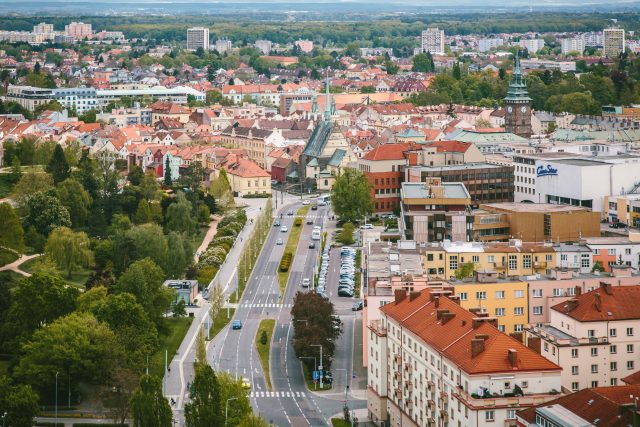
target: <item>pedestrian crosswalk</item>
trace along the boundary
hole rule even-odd
[[[255,398],[306,398],[307,396],[305,392],[294,391],[288,392],[290,391],[277,391],[273,392],[265,391],[253,391],[250,393],[250,397]]]
[[[244,303],[240,304],[241,309],[242,308],[280,308],[278,309],[285,308],[291,308],[293,304],[289,303],[287,304],[267,303]]]

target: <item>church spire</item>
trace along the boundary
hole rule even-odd
[[[331,104],[330,96],[330,92],[329,88],[330,88],[329,72],[329,68],[327,68],[325,84],[325,102],[324,121],[329,122],[331,121],[331,111],[330,102]]]
[[[513,70],[507,94],[505,101],[518,102],[530,102],[531,98],[529,97],[526,82],[523,75],[520,64],[519,51],[515,57]]]

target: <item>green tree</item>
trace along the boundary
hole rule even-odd
[[[0,218],[3,218],[0,222],[0,247],[14,250],[21,254],[24,250],[24,232],[19,218],[13,207],[8,203],[0,203]]]
[[[455,274],[456,278],[461,279],[467,278],[473,276],[475,270],[475,266],[473,262],[469,262],[461,265],[460,266],[455,272]]]
[[[229,402],[228,409],[227,425],[232,426],[239,425],[240,421],[253,412],[252,411],[251,407],[246,389],[244,389],[241,379],[236,379],[227,372],[219,372],[217,375],[217,379],[220,389],[220,402],[226,403],[228,399],[235,398],[235,400]]]
[[[94,199],[98,197],[98,182],[96,165],[94,160],[89,157],[88,150],[83,150],[79,161],[78,162],[78,169],[75,173],[76,178],[88,192],[91,198]]]
[[[365,94],[371,94],[376,92],[376,90],[374,86],[373,86],[367,85],[369,86],[362,86],[360,90],[360,93]]]
[[[367,215],[373,213],[373,202],[371,194],[371,187],[365,175],[360,171],[353,169],[346,169],[336,180],[331,191],[331,199],[334,211],[342,220],[352,222],[361,220]]]
[[[90,248],[90,244],[88,236],[83,232],[76,232],[66,227],[58,227],[51,232],[47,240],[45,247],[45,255],[54,261],[59,269],[65,271],[68,279],[71,279],[72,273],[81,267],[88,268],[93,262],[93,254]]]
[[[426,73],[435,71],[434,70],[428,56],[425,53],[421,53],[414,56],[412,66],[412,71],[417,72],[424,72]]]
[[[137,224],[143,224],[153,222],[153,218],[151,210],[149,203],[146,199],[142,199],[139,203],[134,216],[134,222]]]
[[[165,161],[164,172],[164,185],[168,187],[171,186],[172,182],[171,171],[171,167],[169,157],[167,157]]]
[[[35,194],[39,192],[45,192],[49,190],[53,187],[53,181],[51,175],[44,173],[40,173],[31,171],[24,174],[14,189],[15,200],[19,209],[25,209],[29,199]]]
[[[452,70],[452,75],[454,79],[459,80],[462,78],[460,65],[458,61],[455,61]]]
[[[168,258],[168,244],[161,227],[156,224],[148,223],[134,226],[127,230],[124,236],[131,248],[128,255],[133,259],[138,259],[149,258],[158,265],[164,265]],[[117,243],[123,242],[120,238]]]
[[[83,113],[78,116],[78,120],[83,122],[86,123],[94,123],[96,122],[97,110],[93,109],[92,109]]]
[[[144,307],[145,312],[154,323],[158,326],[162,321],[163,317],[170,307],[175,298],[174,292],[163,285],[164,279],[164,272],[149,257],[135,262],[121,275],[116,284],[116,290],[118,293],[127,292],[135,296],[138,303]]]
[[[61,203],[58,198],[54,196],[49,192],[38,192],[28,199],[27,206],[27,215],[25,219],[25,225],[34,227],[36,231],[44,236],[48,236],[51,231],[58,227],[68,227],[72,226],[69,212]]]
[[[2,420],[5,425],[16,427],[30,427],[34,425],[34,417],[39,413],[38,396],[29,385],[11,385],[8,377],[0,377],[0,414],[3,414]]]
[[[387,74],[391,75],[395,75],[397,74],[399,70],[399,66],[387,59],[384,63],[385,68],[387,72]]]
[[[209,207],[205,204],[201,204],[198,208],[197,214],[198,222],[205,225],[209,224],[211,220]]]
[[[68,210],[72,224],[76,228],[84,226],[87,222],[92,202],[89,192],[83,187],[81,183],[73,178],[68,178],[57,185],[56,192],[58,198],[63,206]]]
[[[47,172],[51,173],[55,184],[63,181],[69,177],[70,173],[70,168],[61,145],[56,144],[52,157],[46,168]]]
[[[231,208],[234,204],[234,200],[229,180],[225,169],[221,168],[218,177],[213,180],[210,186],[209,190],[222,209]]]
[[[133,420],[133,427],[171,427],[173,418],[171,408],[167,400],[163,395],[161,381],[159,378],[146,375],[141,377],[139,387],[135,390],[131,399],[131,409]]]
[[[185,269],[189,264],[191,260],[193,252],[190,241],[183,234],[176,232],[170,232],[167,236],[168,253],[172,255],[168,257],[165,269],[169,277],[176,278],[181,277]]]
[[[196,362],[194,363],[195,375],[193,382],[189,391],[191,400],[185,406],[185,418],[187,427],[197,427],[222,426],[224,423],[220,394],[221,392],[215,372],[207,362],[203,331],[200,328],[197,339],[198,341]]]
[[[207,105],[220,104],[224,99],[221,92],[218,90],[210,90],[206,92],[206,101]]]
[[[19,182],[23,175],[20,161],[19,157],[15,156],[14,156],[11,162],[10,181],[13,185]]]
[[[269,424],[262,418],[254,414],[249,414],[241,420],[239,424],[236,425],[239,427],[269,427]]]
[[[141,181],[144,176],[144,172],[141,167],[137,165],[133,165],[130,169],[128,174],[127,177],[131,185],[135,185],[136,186],[140,185]]]
[[[167,230],[185,233],[188,235],[194,234],[196,230],[196,222],[191,215],[192,211],[192,207],[183,192],[177,192],[176,201],[169,206],[166,213],[166,226]]]
[[[344,245],[350,245],[354,243],[353,235],[355,230],[354,223],[348,222],[343,225],[343,228],[340,233],[338,237],[338,241]]]
[[[75,312],[55,320],[35,332],[29,342],[24,345],[22,349],[24,353],[15,372],[16,378],[33,386],[36,390],[52,392],[55,384],[54,372],[60,372],[63,378],[67,377],[73,386],[82,382],[98,385],[105,383],[120,357],[121,351],[117,344],[116,338],[114,334],[105,323],[99,322],[92,314]]]

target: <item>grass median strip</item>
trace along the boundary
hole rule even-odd
[[[256,343],[256,346],[265,375],[266,389],[271,390],[270,366],[269,359],[271,342],[274,328],[275,328],[275,319],[263,319],[260,323],[255,339]]]
[[[300,236],[304,227],[303,224],[299,226],[292,225],[287,242],[284,250],[284,254],[291,253],[292,257],[289,266],[285,272],[278,270],[278,276],[280,287],[280,301],[282,301],[288,280],[289,274],[296,254]],[[300,208],[295,216],[305,218],[309,209],[309,205]]]

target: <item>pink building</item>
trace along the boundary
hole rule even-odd
[[[82,39],[91,37],[93,33],[92,26],[91,24],[87,24],[80,22],[72,22],[65,26],[65,35],[73,37],[76,39]]]
[[[299,40],[295,42],[295,45],[299,47],[302,52],[306,53],[310,53],[313,49],[313,42],[308,40]]]

